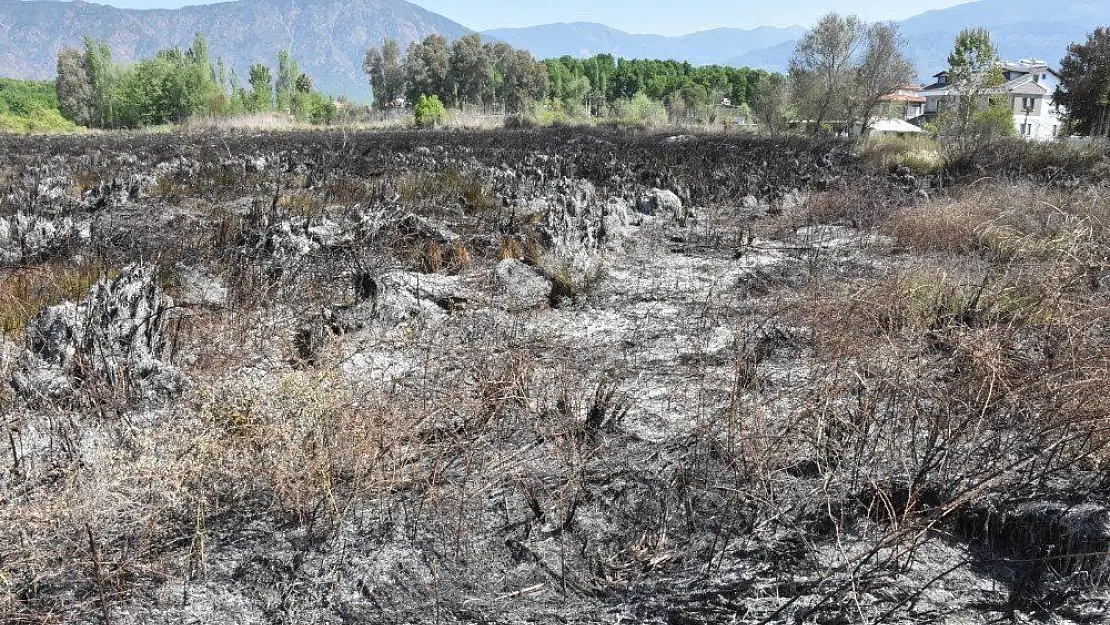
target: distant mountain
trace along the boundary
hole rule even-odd
[[[1049,3],[1031,0],[984,0],[941,10],[927,12],[903,21],[901,27],[908,44],[908,53],[923,76],[930,76],[944,68],[955,38],[964,27],[981,26],[989,29],[1003,59],[1037,58],[1046,61],[1053,67],[1058,67],[1070,43],[1083,41],[1098,25],[1110,25],[1110,0],[1065,0]]]
[[[381,42],[388,35],[406,44],[436,32],[453,39],[471,32],[468,28],[403,0],[246,0],[168,10],[128,10],[84,2],[0,0],[0,76],[42,78],[54,76],[57,53],[63,45],[78,45],[86,34],[109,41],[117,60],[128,61],[151,56],[159,50],[172,45],[187,46],[198,31],[207,37],[214,56],[222,57],[242,73],[251,62],[262,61],[274,65],[276,52],[282,48],[290,49],[304,71],[310,74],[323,92],[366,98],[370,90],[360,68],[366,49]]]
[[[604,53],[626,58],[676,59],[698,64],[726,63],[735,56],[799,38],[805,29],[799,26],[784,28],[764,27],[748,30],[729,28],[714,29],[676,37],[644,34],[632,34],[600,24],[579,22],[551,24],[533,27],[496,29],[487,31],[483,35],[529,50],[540,59],[564,56],[584,57]]]
[[[1034,0],[982,0],[945,9],[930,11],[899,22],[901,32],[906,41],[906,53],[918,70],[922,80],[945,68],[956,37],[963,28],[980,26],[989,29],[1003,59],[1037,58],[1057,68],[1070,43],[1084,41],[1097,25],[1110,25],[1110,0],[1064,0],[1049,4]],[[729,59],[729,64],[746,65],[780,71],[787,69],[795,41],[791,41],[761,49],[738,53]]]

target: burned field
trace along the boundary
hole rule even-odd
[[[1109,413],[1110,196],[1105,156],[996,155],[929,176],[881,167],[842,144],[552,130],[544,132],[109,136],[0,139],[0,398],[5,440],[0,462],[0,621],[12,623],[525,623],[975,623],[1010,619],[1093,624],[1110,612]]]

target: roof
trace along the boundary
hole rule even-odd
[[[911,93],[896,92],[882,97],[881,100],[887,102],[923,103],[924,103],[928,100],[924,97]]]
[[[983,89],[982,94],[993,95],[1006,94],[1042,96],[1052,95],[1052,91],[1042,83],[1035,81],[1033,75],[1025,74],[1008,81],[995,88]],[[954,85],[933,84],[917,92],[918,96],[924,97],[929,96],[943,96],[956,95],[960,92]]]
[[[921,128],[901,119],[895,119],[889,118],[887,119],[881,119],[875,122],[871,127],[870,131],[873,133],[920,133],[924,132]]]
[[[1006,83],[1003,87],[1007,93],[1022,95],[1048,95],[1051,91],[1042,84],[1028,80],[1028,77],[1023,77]]]
[[[1023,59],[1017,62],[1000,62],[999,67],[1006,71],[1027,73],[1038,73],[1047,71],[1058,78],[1060,77],[1059,73],[1054,69],[1049,66],[1047,62],[1036,59]]]

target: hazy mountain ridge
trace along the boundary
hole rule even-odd
[[[725,63],[729,57],[778,44],[785,41],[794,41],[803,34],[805,29],[799,26],[785,27],[761,27],[753,29],[720,28],[674,37],[649,34],[632,34],[597,23],[576,22],[543,25],[534,27],[497,29],[485,31],[485,35],[531,51],[539,58],[551,58],[563,56],[588,56],[604,53],[627,58],[645,58],[676,59],[698,64]]]
[[[47,78],[54,75],[57,51],[64,45],[78,45],[86,34],[108,40],[118,61],[129,61],[152,55],[159,50],[172,45],[186,46],[198,31],[206,35],[214,55],[224,58],[241,71],[251,62],[264,61],[273,64],[277,49],[290,48],[303,69],[313,76],[318,87],[327,92],[366,96],[370,90],[360,68],[365,50],[390,35],[406,44],[436,31],[452,39],[470,32],[466,27],[403,0],[247,0],[169,10],[130,10],[83,2],[0,0],[0,75],[33,78]]]

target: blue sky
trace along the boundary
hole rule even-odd
[[[589,21],[603,23],[629,32],[674,35],[723,26],[751,28],[762,25],[780,26],[812,24],[819,16],[832,10],[844,13],[855,13],[870,21],[905,18],[928,10],[960,4],[967,0],[918,0],[914,2],[893,2],[889,0],[787,0],[772,1],[744,0],[590,0],[409,0],[467,26],[478,30],[507,26],[527,26],[555,22]],[[202,4],[207,0],[91,0],[126,8],[173,8],[189,4]]]

